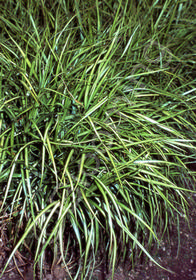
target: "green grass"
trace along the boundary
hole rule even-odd
[[[110,267],[114,268],[117,261],[129,258],[134,264],[135,258],[142,251],[150,257],[149,250],[152,243],[158,242],[157,233],[165,233],[174,218],[174,214],[187,217],[188,204],[187,197],[196,187],[189,184],[194,180],[195,173],[192,167],[195,160],[196,122],[195,81],[195,17],[196,5],[190,1],[97,1],[46,1],[19,1],[6,1],[0,8],[0,144],[0,177],[1,217],[6,213],[10,219],[7,223],[7,234],[14,248],[3,271],[18,249],[22,252],[30,250],[41,270],[41,275],[48,248],[53,252],[55,264],[60,253],[66,269],[70,258],[75,258],[75,274],[72,279],[86,279],[101,251],[108,257]]]

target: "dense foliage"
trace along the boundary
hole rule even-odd
[[[69,270],[69,259],[73,257],[76,265],[74,279],[85,279],[95,264],[96,257],[101,254],[106,256],[113,269],[118,259],[132,259],[142,251],[150,257],[146,245],[158,242],[157,232],[164,234],[175,212],[186,217],[187,211],[187,195],[194,190],[194,185],[190,183],[194,177],[194,170],[196,130],[195,73],[196,36],[195,19],[196,5],[190,1],[172,0],[160,1],[110,1],[67,1],[61,0],[17,1],[9,0],[0,5],[0,178],[1,216],[8,215],[7,230],[14,248],[9,260],[19,248],[22,252],[30,250],[35,255],[35,267],[38,262],[41,269],[45,259],[47,250],[51,249],[55,263],[60,252],[64,265]]]

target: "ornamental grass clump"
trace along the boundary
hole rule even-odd
[[[134,264],[135,258],[143,252],[158,265],[148,251],[153,243],[159,242],[158,235],[162,237],[174,219],[174,215],[187,217],[188,204],[187,196],[195,190],[193,183],[194,173],[196,122],[195,107],[195,51],[194,4],[188,1],[59,1],[9,1],[0,6],[1,15],[0,60],[0,178],[1,216],[5,214],[10,218],[6,221],[7,235],[11,239],[13,248],[3,272],[18,249],[23,254],[33,254],[35,268],[39,266],[41,279],[48,250],[52,251],[53,265],[61,258],[63,264],[72,279],[86,279],[91,276],[99,256],[105,256],[109,267],[113,269],[118,261],[127,259]],[[68,265],[74,259],[74,266]]]

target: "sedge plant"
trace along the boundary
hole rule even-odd
[[[52,0],[46,1],[16,1],[10,0],[0,5],[0,144],[0,177],[1,217],[6,213],[9,217],[6,224],[7,234],[12,241],[12,251],[2,273],[6,270],[8,264],[18,250],[23,253],[31,251],[34,259],[34,267],[39,266],[41,279],[43,275],[43,267],[49,247],[52,252],[54,265],[60,257],[71,279],[86,279],[91,276],[97,260],[100,255],[104,256],[113,272],[116,264],[120,260],[129,259],[134,265],[135,257],[142,252],[158,265],[149,252],[150,245],[159,242],[158,233],[163,236],[175,215],[187,217],[188,203],[187,198],[195,189],[192,183],[195,175],[192,167],[195,159],[196,151],[195,76],[195,43],[194,12],[195,4],[190,1],[127,1],[77,1]],[[69,265],[74,259],[74,266]]]

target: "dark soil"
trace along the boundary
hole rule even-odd
[[[174,272],[172,273],[161,269],[155,265],[151,261],[146,265],[143,264],[137,267],[133,273],[132,271],[132,279],[142,280],[146,279],[155,280],[196,280],[196,248],[195,244],[196,238],[196,212],[195,203],[191,203],[189,220],[189,224],[182,218],[180,219],[179,224],[180,234],[180,238],[178,238],[178,232],[176,227],[173,227],[170,236],[170,241],[165,237],[158,250],[153,250],[152,254],[156,261],[164,267]],[[194,201],[196,202],[196,196],[193,196]]]
[[[190,202],[190,206],[189,227],[188,223],[182,218],[179,220],[180,236],[179,240],[177,227],[173,226],[170,234],[170,239],[166,236],[158,248],[153,248],[151,252],[152,257],[160,264],[174,273],[171,273],[158,267],[146,258],[144,258],[141,264],[136,264],[134,269],[130,270],[130,265],[120,265],[116,270],[114,276],[114,280],[144,280],[148,279],[153,280],[196,280],[196,248],[195,244],[196,236],[196,212],[195,203]],[[0,280],[20,280],[18,279],[33,280],[33,275],[32,262],[28,260],[18,252],[17,252]],[[6,220],[4,217],[0,217],[0,270],[1,272],[10,253],[10,250],[7,246],[8,242],[6,234]],[[44,280],[66,280],[70,279],[64,268],[59,263],[51,269],[45,265],[45,271]],[[104,264],[95,271],[92,280],[111,280],[111,273],[106,275],[106,271],[104,269]],[[196,195],[193,195],[194,202],[196,202]],[[39,275],[36,279],[40,279]]]

